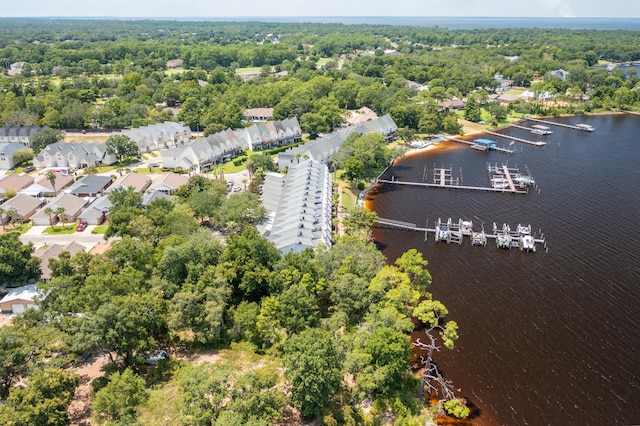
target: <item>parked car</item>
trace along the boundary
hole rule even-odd
[[[84,231],[87,226],[87,222],[85,221],[81,221],[77,224],[76,229],[76,231]]]
[[[25,172],[23,173],[29,173],[37,169],[36,168],[35,166],[26,166],[23,171]]]
[[[162,350],[157,350],[147,355],[149,356],[145,359],[144,363],[148,365],[157,365],[161,360],[168,359],[168,355],[166,351]]]

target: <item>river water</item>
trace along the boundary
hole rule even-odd
[[[526,195],[382,185],[369,192],[367,204],[381,217],[432,227],[437,219],[472,220],[475,228],[490,230],[493,223],[528,224],[546,239],[548,252],[540,244],[536,253],[497,249],[491,242],[485,247],[472,247],[468,239],[461,245],[436,244],[432,235],[425,243],[424,233],[374,228],[374,239],[390,261],[412,247],[422,251],[434,280],[430,291],[450,309],[449,318],[458,322],[460,338],[453,352],[443,349],[435,358],[455,387],[481,411],[472,423],[480,425],[573,425],[640,424],[640,115],[603,115],[599,116],[559,118],[553,120],[569,124],[588,123],[597,129],[591,133],[553,126],[554,133],[546,137],[532,135],[524,130],[509,128],[503,133],[531,140],[545,140],[549,143],[543,148],[515,142],[515,153],[480,152],[454,142],[442,142],[437,148],[399,160],[384,176],[406,181],[433,182],[433,167],[450,167],[462,185],[489,186],[486,162],[530,171],[538,186]],[[498,141],[498,146],[508,147],[511,140],[485,136]]]

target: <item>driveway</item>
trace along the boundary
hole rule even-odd
[[[104,240],[104,236],[101,234],[91,234],[96,225],[89,225],[84,231],[68,234],[54,235],[44,234],[43,231],[48,227],[44,226],[34,226],[25,233],[20,236],[20,240],[25,244],[31,242],[37,248],[46,245],[60,244],[65,245],[75,241],[75,242],[84,246],[88,249],[93,247]]]

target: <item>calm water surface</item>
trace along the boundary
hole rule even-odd
[[[374,229],[374,237],[387,257],[393,259],[412,247],[423,251],[433,278],[432,291],[450,310],[449,318],[458,321],[461,336],[454,351],[440,352],[437,360],[456,388],[482,410],[476,424],[573,425],[640,424],[640,117],[627,114],[554,119],[559,122],[592,124],[597,130],[591,134],[554,126],[546,147],[539,148],[515,142],[516,154],[482,153],[456,143],[442,143],[440,148],[399,161],[387,174],[404,181],[432,181],[433,167],[450,166],[463,185],[488,186],[486,162],[497,163],[530,170],[540,188],[525,195],[438,189],[381,186],[369,194],[369,204],[381,217],[432,226],[437,217],[473,220],[474,227],[489,229],[493,223],[530,224],[537,234],[540,228],[548,244],[548,254],[540,246],[535,254],[496,249],[494,245],[473,248],[467,239],[462,246],[435,244],[432,237],[425,243],[424,234],[383,229]],[[504,132],[522,138],[544,140],[523,130],[509,129]],[[511,140],[490,137],[506,148]]]

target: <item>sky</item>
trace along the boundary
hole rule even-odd
[[[56,0],[0,0],[0,17],[57,17],[159,17],[164,18],[207,17],[328,16],[378,16],[489,17],[554,17],[558,18],[583,17],[611,17],[640,18],[640,1],[636,0],[393,0],[236,0]]]

